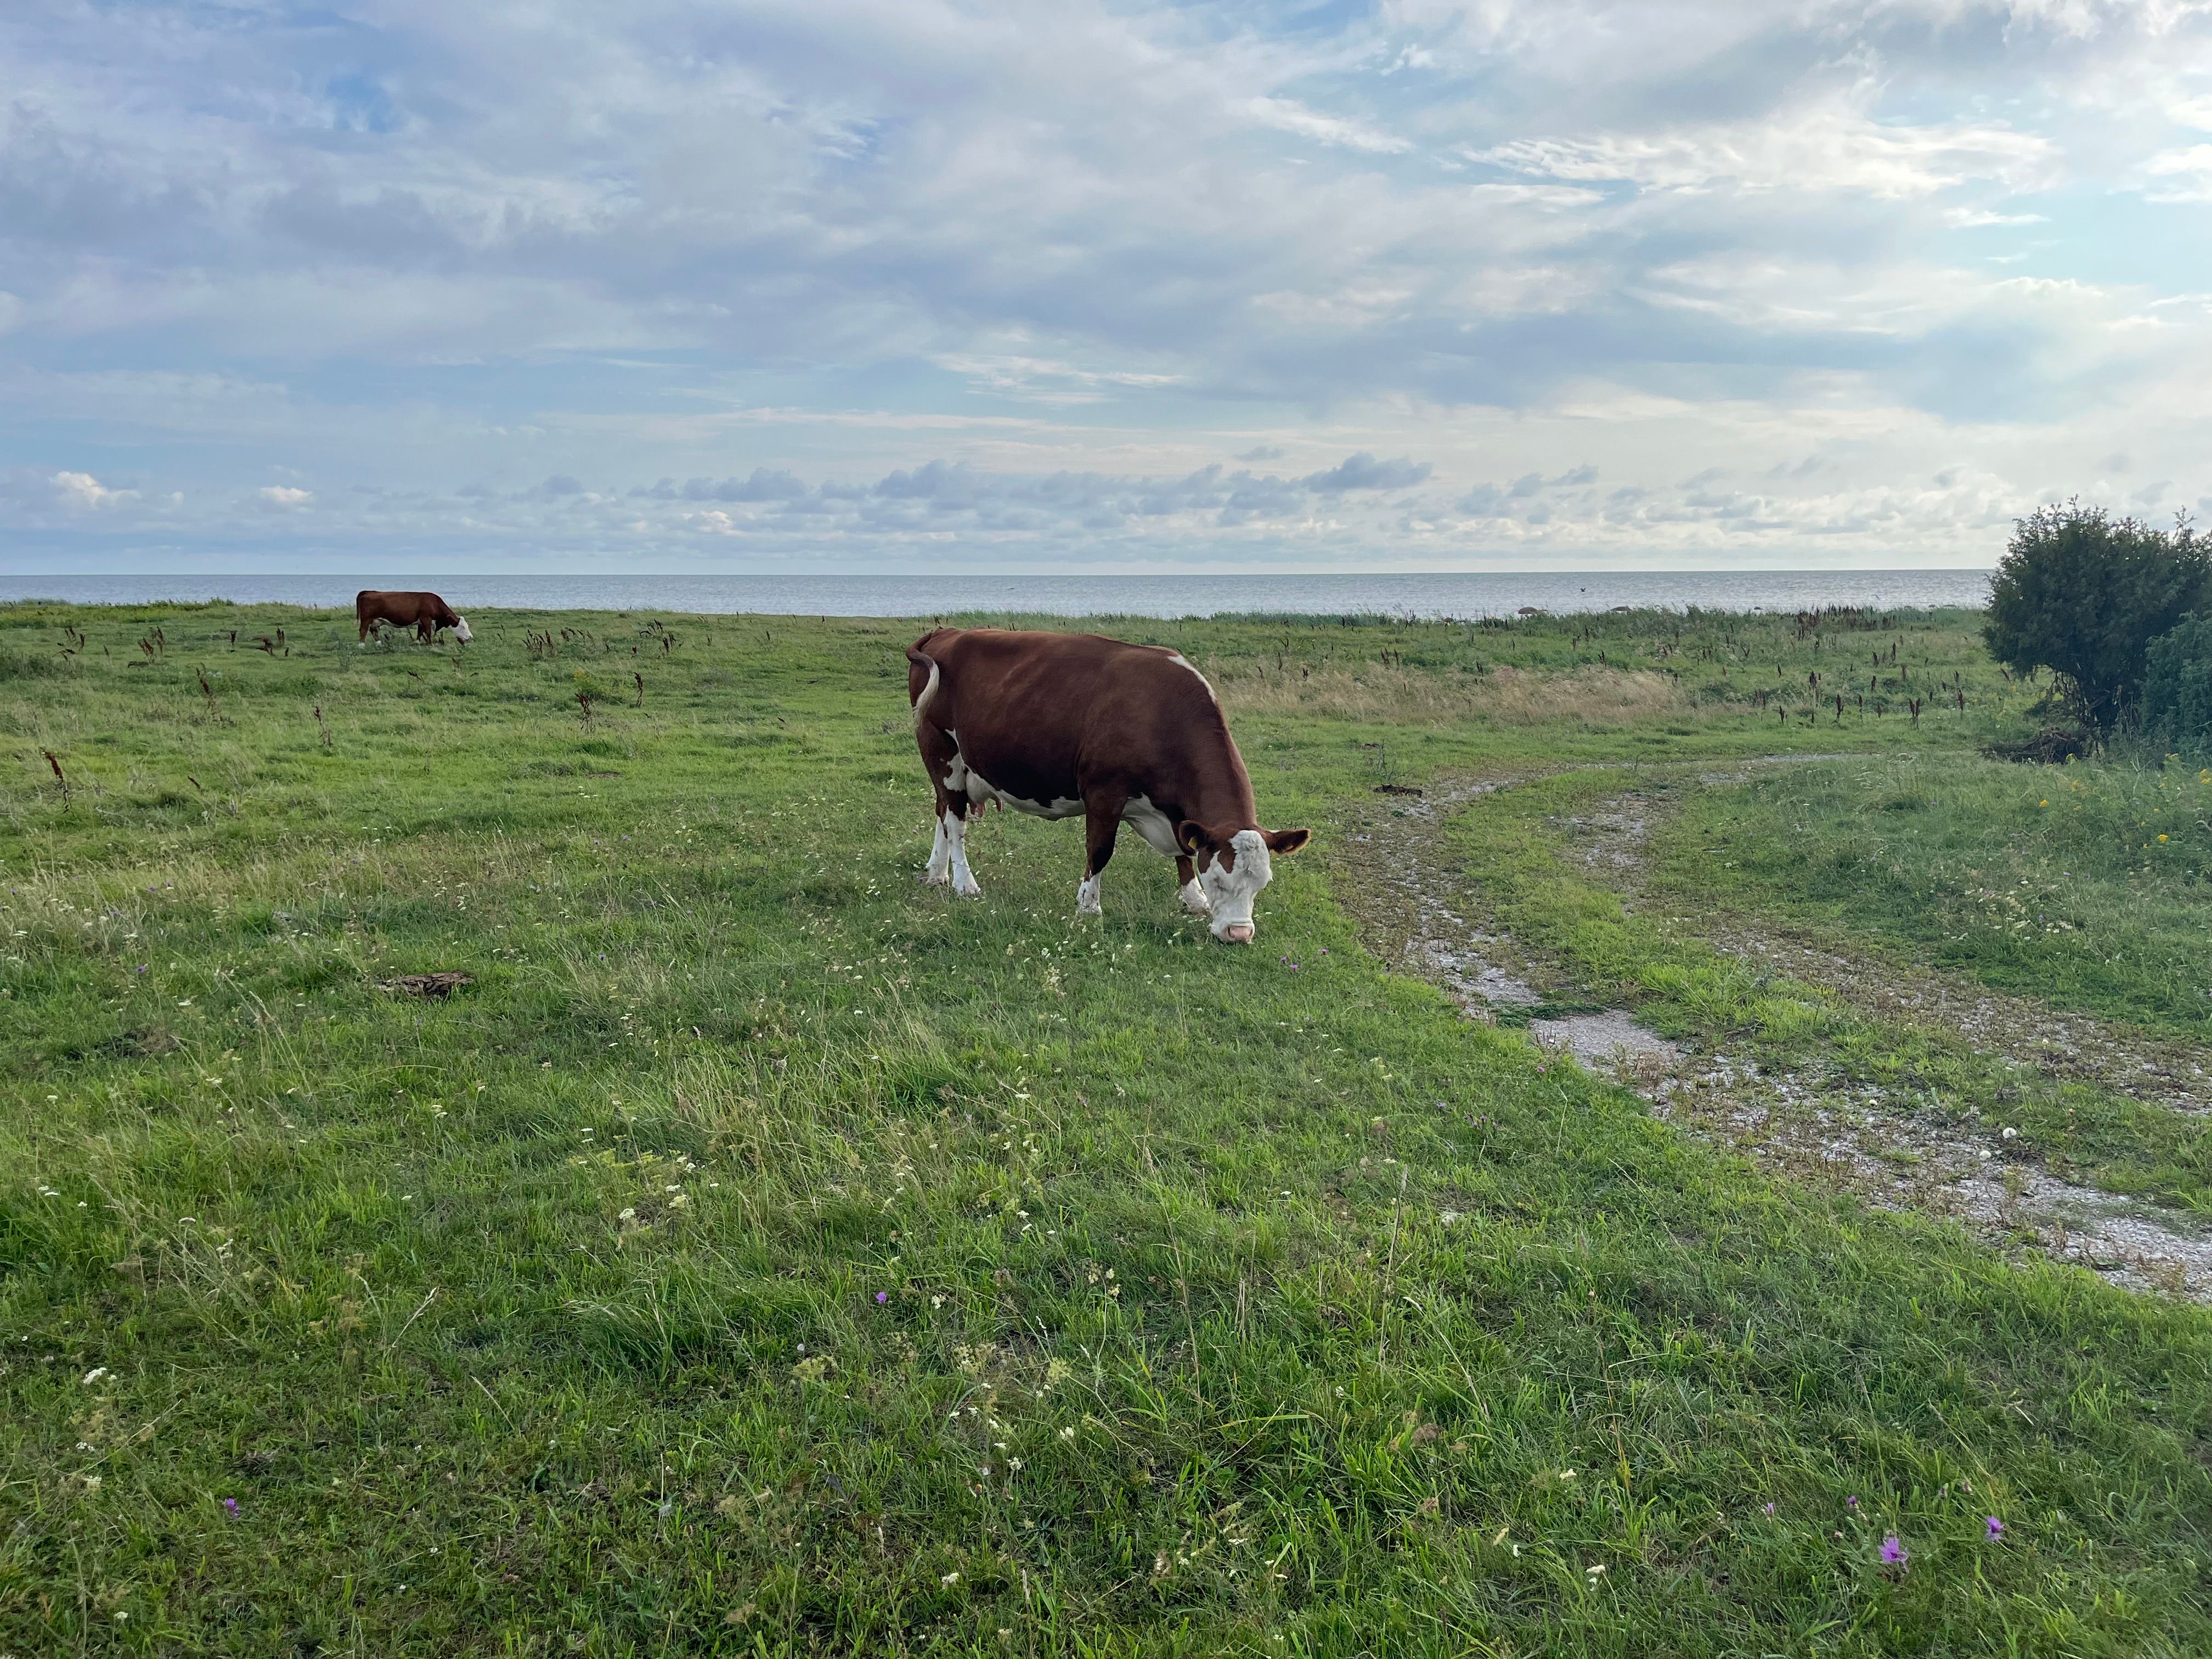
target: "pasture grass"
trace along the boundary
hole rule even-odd
[[[1814,866],[1828,850],[1799,820],[1753,833],[1754,813],[1730,814],[1729,803],[1778,793],[1774,780],[1709,784],[1682,775],[1639,775],[1632,785],[1655,828],[1651,876],[1633,905],[1576,854],[1577,823],[1632,787],[1619,769],[1567,771],[1481,798],[1452,823],[1453,846],[1491,914],[1564,969],[1573,996],[1628,1006],[1659,1033],[1756,1062],[1764,1073],[1798,1072],[1872,1085],[1939,1121],[2018,1133],[2006,1152],[2107,1190],[2212,1214],[2212,1125],[2201,1115],[2126,1097],[2093,1082],[2027,1075],[1958,1030],[1872,1015],[1831,987],[1810,983],[1717,948],[1705,937],[1717,903],[1765,893],[1764,915],[1784,916],[1814,935],[1857,942],[1859,933],[1786,902],[1793,885],[1778,872]],[[1954,756],[1945,761],[1815,763],[1787,769],[1793,780],[1880,765],[1954,777],[1972,763]],[[1742,862],[1717,856],[1753,848],[1777,875],[1771,886],[1741,878]],[[1923,897],[1941,886],[1926,876]]]
[[[1812,916],[1998,987],[2201,1042],[2212,1031],[2212,771],[2171,759],[2130,757],[2028,768],[1969,756],[1904,755],[1796,769],[1703,795],[1692,803],[1682,831],[1716,890],[1750,903],[1786,903]]]
[[[1966,707],[1879,714],[1776,699],[1843,649],[1786,619],[1601,617],[1496,629],[1351,620],[1114,623],[1183,649],[1222,685],[1270,823],[1318,823],[1324,848],[1279,862],[1254,950],[1222,949],[1174,909],[1170,866],[1124,848],[1097,921],[1072,916],[1080,842],[1068,828],[992,817],[970,836],[982,902],[916,890],[930,811],[903,706],[905,624],[763,618],[484,615],[468,652],[354,647],[349,620],[273,608],[0,609],[0,718],[15,768],[0,798],[0,1653],[2185,1654],[2212,1646],[2211,1320],[2057,1268],[2008,1267],[1949,1230],[1780,1187],[1651,1121],[1636,1102],[1367,958],[1330,879],[1372,786],[1449,767],[1847,747],[1960,750],[2008,727],[2027,699],[1982,661],[1960,615],[1851,635],[1924,685],[1957,672]],[[476,979],[445,1002],[379,988],[435,969]],[[1469,689],[1511,669],[1565,702]],[[1614,675],[1662,677],[1609,702],[1575,690]]]

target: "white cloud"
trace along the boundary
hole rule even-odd
[[[1946,210],[1943,222],[1953,228],[1964,228],[1996,227],[2011,227],[2048,222],[2046,216],[2033,213],[2004,214],[1981,209],[1956,208]]]
[[[71,507],[88,509],[108,507],[132,497],[137,492],[111,489],[102,485],[94,475],[83,471],[63,471],[53,474],[51,482],[63,501]]]
[[[2144,192],[2152,201],[2166,203],[2197,203],[2212,199],[2212,143],[2162,150],[2145,161],[2143,171],[2149,179],[2158,181],[2147,185]]]
[[[1184,380],[1181,374],[1123,369],[1083,368],[1066,362],[1015,355],[946,353],[933,360],[950,371],[969,377],[984,387],[1040,402],[1081,403],[1100,401],[1115,388],[1152,389],[1173,386]]]
[[[1469,159],[1530,176],[1595,182],[1618,181],[1655,191],[1844,192],[1883,201],[1922,198],[1972,182],[1996,183],[2014,191],[2042,186],[2057,176],[2057,148],[2043,136],[1993,124],[1955,123],[1910,125],[1885,123],[1874,117],[1875,86],[1863,82],[1844,92],[1750,120],[1685,125],[1656,131],[1517,139],[1467,153]]]
[[[1307,489],[1328,494],[1355,489],[1395,489],[1407,488],[1425,482],[1434,469],[1429,462],[1416,463],[1407,458],[1379,462],[1372,453],[1364,452],[1352,455],[1335,467],[1308,476],[1299,482]]]
[[[1289,99],[1261,97],[1247,100],[1243,108],[1261,125],[1329,144],[1374,154],[1400,154],[1413,148],[1409,142],[1360,120],[1322,113]]]
[[[1593,189],[1568,185],[1491,182],[1478,183],[1468,187],[1468,194],[1479,201],[1515,205],[1529,204],[1556,210],[1586,208],[1601,204],[1607,199],[1604,192]]]
[[[329,29],[276,27],[262,8],[0,8],[0,516],[43,548],[118,532],[218,548],[298,533],[434,547],[714,545],[758,556],[1127,557],[1453,557],[1499,546],[1534,557],[1855,545],[1868,557],[1963,556],[1993,512],[2072,477],[2083,410],[2186,495],[2212,487],[2191,455],[2212,453],[2212,327],[2180,242],[2154,238],[2118,279],[2104,197],[2207,199],[2206,8],[2106,0],[1809,0],[1802,6],[1427,0],[1303,14],[1058,0],[975,9],[945,0],[659,0],[643,11],[552,0],[521,10],[331,0]],[[71,492],[53,469],[81,454],[130,454],[133,491]],[[1957,484],[1915,484],[1932,452],[1958,456]],[[1735,481],[1681,485],[1724,457]]]

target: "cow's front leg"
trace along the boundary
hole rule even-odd
[[[1096,797],[1086,804],[1086,871],[1077,893],[1077,910],[1079,915],[1102,915],[1100,897],[1102,872],[1112,857],[1124,801]]]
[[[1184,908],[1193,914],[1202,915],[1210,914],[1211,905],[1197,878],[1194,862],[1189,856],[1180,856],[1176,860],[1179,885],[1179,897]]]

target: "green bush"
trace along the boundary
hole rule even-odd
[[[52,654],[0,648],[0,681],[21,679],[53,678],[75,672],[71,659]]]
[[[2018,672],[2049,669],[2071,714],[2095,731],[2108,732],[2132,725],[2139,713],[2148,647],[2206,599],[2212,550],[2184,520],[2170,533],[2073,501],[2046,506],[2020,521],[1994,577],[1984,635],[1993,656]]]
[[[2161,744],[2198,756],[2212,749],[2212,615],[2191,615],[2170,632],[2155,640],[2148,650],[2142,709],[2144,731]]]

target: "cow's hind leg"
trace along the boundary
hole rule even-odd
[[[981,890],[969,867],[965,842],[969,819],[966,803],[954,800],[949,806],[940,808],[940,819],[948,837],[951,886],[955,896],[963,897],[981,896]]]
[[[926,885],[943,885],[950,881],[951,837],[946,826],[946,815],[940,795],[935,818],[933,842],[927,862],[919,879]]]
[[[935,826],[932,849],[927,864],[919,878],[926,886],[951,884],[957,896],[965,897],[979,896],[981,890],[969,866],[966,854],[967,803],[937,792]]]
[[[951,884],[957,896],[965,897],[979,896],[981,890],[968,865],[965,842],[969,810],[966,802],[947,796],[941,791],[938,793],[936,821],[931,854],[920,879],[926,886]]]
[[[926,884],[940,885],[949,882],[958,896],[980,896],[981,890],[967,864],[965,844],[969,805],[964,792],[964,772],[956,742],[942,730],[924,720],[917,725],[917,741],[932,782],[937,814],[931,855],[920,879]],[[956,781],[961,785],[961,793],[953,793]]]
[[[1176,860],[1179,888],[1179,897],[1185,909],[1193,914],[1203,915],[1210,913],[1211,904],[1197,878],[1194,861],[1188,856],[1180,856]]]
[[[1079,915],[1102,915],[1100,895],[1102,873],[1113,855],[1124,800],[1094,796],[1086,805],[1086,870],[1077,892],[1077,910]]]

